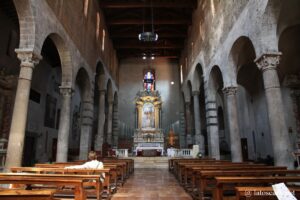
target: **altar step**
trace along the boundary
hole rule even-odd
[[[130,158],[134,159],[135,166],[133,167],[138,168],[154,168],[167,169],[168,167],[168,157],[132,157]]]

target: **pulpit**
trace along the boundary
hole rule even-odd
[[[153,152],[157,152],[156,156],[157,155],[164,155],[164,135],[160,127],[161,104],[162,104],[160,95],[158,91],[149,91],[146,90],[138,92],[136,99],[137,119],[137,124],[138,126],[134,134],[134,148],[136,152],[136,156],[137,154],[146,156],[149,155],[153,156]],[[145,153],[138,153],[143,151]]]

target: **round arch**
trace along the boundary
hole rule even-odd
[[[36,24],[31,5],[31,1],[29,0],[24,0],[20,1],[18,0],[14,0],[15,7],[18,15],[20,28],[20,39],[19,48],[22,49],[32,49],[34,52],[35,50],[36,30]]]

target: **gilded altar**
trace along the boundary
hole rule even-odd
[[[139,150],[156,150],[161,151],[161,154],[163,154],[164,146],[164,135],[161,129],[161,105],[162,103],[160,95],[158,91],[150,91],[144,90],[146,91],[141,91],[137,93],[136,99],[135,104],[136,102],[137,128],[134,134],[134,148],[136,151],[136,155]]]

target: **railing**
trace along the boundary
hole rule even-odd
[[[128,149],[114,149],[112,150],[116,152],[116,156],[119,157],[128,157]]]
[[[191,149],[179,149],[169,148],[171,149],[167,149],[167,153],[168,157],[192,157],[192,154],[193,150]]]

